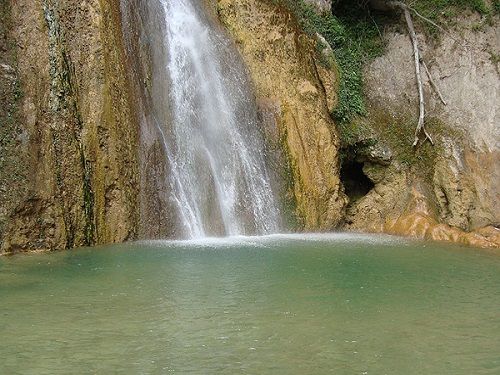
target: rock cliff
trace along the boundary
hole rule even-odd
[[[417,106],[411,43],[405,31],[394,25],[384,30],[385,53],[365,66],[364,77],[367,115],[355,118],[349,126],[358,130],[349,144],[342,143],[338,126],[331,117],[337,105],[340,76],[333,51],[322,36],[305,33],[294,15],[283,6],[284,1],[262,0],[204,0],[233,39],[246,65],[253,85],[268,146],[264,151],[280,180],[285,181],[282,192],[290,206],[296,229],[312,231],[337,229],[394,234],[487,247],[500,247],[500,169],[499,86],[498,15],[486,24],[473,13],[462,15],[456,26],[436,40],[418,32],[424,58],[449,105],[443,107],[426,78],[424,85],[428,114],[426,126],[437,144],[422,143],[414,150],[411,146]],[[140,2],[129,2],[130,8],[120,8],[119,0],[0,0],[0,248],[2,253],[35,250],[51,250],[122,241],[143,237],[153,238],[171,235],[173,224],[163,219],[169,208],[169,192],[165,185],[167,170],[162,161],[161,146],[139,114],[149,105],[142,98],[151,80],[149,55],[154,49],[146,35],[155,14],[137,16],[134,12]],[[310,1],[320,13],[331,10],[331,1]],[[125,19],[131,29],[124,42],[121,21]],[[141,21],[143,25],[141,33],[133,27]],[[126,18],[119,10],[129,9]]]
[[[405,31],[396,26],[388,28],[383,36],[386,42],[385,53],[365,67],[364,82],[368,112],[366,116],[357,118],[350,125],[360,129],[355,142],[347,147],[339,143],[333,122],[325,111],[335,109],[339,74],[324,68],[312,48],[314,41],[302,33],[285,6],[286,2],[218,0],[217,5],[218,16],[235,40],[247,64],[264,112],[271,113],[292,166],[295,197],[299,216],[303,218],[305,230],[322,230],[336,227],[365,232],[381,232],[434,240],[443,240],[485,247],[499,247],[499,174],[498,62],[495,44],[499,32],[497,15],[491,24],[484,23],[481,30],[475,30],[480,17],[471,12],[460,19],[456,27],[437,39],[418,33],[425,59],[430,62],[428,67],[448,99],[448,106],[443,106],[433,91],[428,77],[424,82],[428,108],[427,125],[435,137],[436,145],[425,144],[413,149],[411,144],[418,108],[411,41]],[[343,166],[341,172],[336,162],[339,147],[343,148]],[[350,200],[344,216],[344,187]],[[320,12],[330,9],[331,3],[324,8],[311,1]],[[315,37],[320,46],[326,42],[320,36]]]
[[[137,127],[126,77],[121,32],[119,6],[118,1],[27,0],[5,1],[1,2],[2,29],[0,52],[2,100],[0,118],[2,125],[0,184],[1,203],[0,220],[1,251],[50,250],[121,241],[134,238],[136,232],[137,166],[136,155]]]
[[[348,209],[346,228],[355,230],[393,233],[421,238],[454,241],[479,246],[500,247],[499,237],[500,213],[500,192],[498,188],[500,181],[500,107],[498,98],[500,93],[498,61],[493,58],[499,53],[497,41],[499,37],[498,15],[478,29],[481,19],[479,15],[469,12],[461,15],[454,26],[437,37],[428,36],[420,29],[418,36],[424,59],[447,104],[443,105],[433,89],[428,76],[424,75],[424,88],[427,112],[427,129],[434,136],[435,145],[421,144],[415,149],[409,148],[418,108],[412,46],[405,29],[388,28],[383,36],[386,42],[385,53],[364,67],[365,93],[369,109],[366,117],[357,121],[365,130],[365,135],[358,140],[362,143],[371,139],[383,153],[375,152],[371,147],[358,149],[356,158],[362,165],[364,173],[374,183],[374,188],[361,198],[352,200]]]
[[[287,11],[270,1],[250,0],[217,0],[216,11],[222,23],[233,37],[249,70],[250,76],[255,86],[255,90],[269,138],[272,142],[281,144],[290,163],[293,190],[300,226],[306,230],[326,230],[335,228],[342,220],[346,200],[341,188],[338,153],[340,145],[335,125],[330,114],[336,102],[336,77],[335,69],[324,62],[324,54],[328,55],[327,46],[322,45],[321,38],[312,38],[301,31],[293,17]]]

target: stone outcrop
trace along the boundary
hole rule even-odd
[[[349,205],[346,228],[361,231],[384,232],[427,239],[443,240],[485,247],[499,247],[500,207],[500,107],[498,98],[500,94],[498,61],[491,57],[499,54],[498,47],[495,43],[499,36],[498,17],[494,17],[492,25],[484,24],[482,30],[473,30],[478,18],[471,14],[460,19],[455,29],[441,35],[438,40],[430,40],[422,34],[418,35],[425,60],[448,104],[444,106],[432,89],[427,76],[424,82],[428,123],[426,128],[434,137],[436,145],[422,144],[412,151],[409,140],[403,137],[416,122],[418,106],[411,44],[408,35],[398,30],[389,31],[383,36],[387,41],[386,53],[365,67],[365,90],[370,110],[364,124],[372,131],[370,137],[377,142],[388,145],[393,157],[388,168],[379,160],[371,160],[365,155],[361,155],[365,173],[374,183],[374,188],[365,196]],[[398,157],[405,142],[409,145],[403,156]],[[380,172],[373,176],[373,165]],[[411,162],[407,163],[408,156],[412,155]]]
[[[436,216],[432,209],[432,205],[426,196],[420,192],[416,188],[412,188],[410,197],[407,201],[407,206],[399,217],[387,220],[382,228],[382,232],[391,234],[411,237],[426,240],[453,242],[465,245],[486,248],[498,248],[500,243],[500,231],[496,228],[492,226],[481,228],[475,231],[467,232],[456,227],[445,224],[436,219]]]
[[[410,139],[406,150],[397,149],[404,141],[393,135],[388,141],[388,126],[408,127],[415,115],[417,107],[411,43],[407,35],[389,31],[387,53],[366,67],[366,93],[370,110],[366,119],[362,121],[371,134],[360,144],[373,144],[369,147],[361,146],[353,157],[362,167],[364,175],[373,183],[373,188],[363,197],[352,197],[344,217],[342,193],[334,192],[333,207],[326,193],[328,186],[339,185],[336,180],[329,183],[328,174],[339,176],[338,168],[324,163],[325,158],[330,161],[340,145],[333,130],[332,142],[325,134],[317,107],[333,109],[337,101],[335,75],[319,63],[311,48],[306,55],[308,37],[301,33],[286,11],[267,1],[244,1],[218,0],[217,14],[235,40],[247,64],[267,123],[271,112],[273,120],[267,128],[275,126],[291,161],[294,190],[299,216],[305,219],[304,228],[309,230],[328,229],[343,222],[342,227],[349,230],[404,235],[425,239],[444,240],[485,247],[498,246],[499,203],[498,122],[498,85],[491,84],[498,81],[498,69],[488,55],[498,28],[490,28],[479,36],[471,30],[462,35],[466,49],[457,45],[458,35],[445,35],[440,44],[424,43],[424,57],[433,56],[429,65],[443,92],[450,92],[448,106],[443,107],[426,81],[427,105],[432,122],[443,125],[435,132],[437,145],[432,151],[412,150]],[[325,220],[334,210],[338,210],[334,220]],[[315,37],[319,45],[328,45],[320,36]],[[314,64],[317,73],[311,74],[307,69]],[[383,121],[389,117],[391,124]],[[403,128],[402,133],[412,133]],[[326,122],[332,125],[328,115]],[[424,200],[426,204],[415,204]]]
[[[11,123],[8,136],[11,141],[2,150],[1,176],[0,233],[2,252],[63,249],[80,246],[123,241],[135,237],[137,216],[137,163],[136,159],[137,127],[126,76],[118,0],[99,1],[17,0],[8,2],[1,16],[8,20],[10,27],[3,33],[8,46],[1,51],[0,64],[9,65],[9,73],[18,84],[12,100]]]
[[[271,1],[253,0],[217,0],[216,5],[217,15],[234,39],[248,68],[251,79],[254,83],[257,100],[261,107],[262,117],[267,119],[266,129],[271,140],[282,145],[286,152],[292,172],[293,192],[301,225],[305,230],[328,230],[336,227],[342,219],[346,200],[340,184],[338,155],[339,147],[339,139],[327,105],[333,106],[336,100],[335,95],[336,77],[334,69],[323,66],[316,45],[322,41],[309,36],[300,31],[294,19],[288,12]]]

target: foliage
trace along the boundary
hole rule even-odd
[[[330,13],[319,14],[314,6],[307,4],[302,0],[273,0],[273,2],[286,6],[296,17],[297,21],[304,31],[312,35],[319,33],[327,40],[334,50],[340,75],[339,98],[339,103],[333,114],[338,123],[349,123],[357,116],[366,114],[363,92],[363,74],[362,70],[365,63],[382,54],[384,46],[380,29],[391,22],[390,16],[370,11],[367,0],[337,0],[334,4],[334,15]],[[405,0],[420,14],[438,24],[445,24],[452,21],[459,11],[468,9],[489,17],[500,8],[500,0],[494,0],[492,9],[482,0]],[[432,35],[437,35],[438,29],[431,24],[415,16],[415,21],[419,23],[421,28]]]
[[[364,115],[366,111],[363,96],[363,83],[362,68],[367,61],[383,53],[383,43],[374,20],[359,6],[351,7],[350,12],[339,14],[335,16],[329,13],[318,14],[315,8],[301,0],[275,0],[279,3],[286,6],[296,17],[303,30],[312,35],[319,33],[324,37],[333,49],[336,56],[338,69],[341,76],[339,90],[339,103],[333,114],[336,120],[340,123],[350,122],[356,115]]]
[[[421,15],[444,27],[453,25],[457,16],[458,15],[465,10],[473,11],[485,16],[485,20],[489,23],[491,23],[491,15],[497,11],[495,9],[500,0],[495,0],[493,4],[493,9],[489,7],[484,0],[419,0],[411,3],[412,8],[416,10]],[[430,36],[439,36],[440,30],[428,22],[417,17],[416,16],[415,22],[419,24],[422,30],[426,31]]]
[[[455,13],[448,13],[451,9],[458,10],[468,9],[484,15],[488,14],[492,11],[485,2],[484,0],[418,0],[410,4],[413,8],[420,12],[427,17],[431,19],[438,20],[440,16],[452,15]]]
[[[500,0],[494,0],[493,3],[493,10],[495,14],[499,14],[500,12]]]
[[[496,65],[500,63],[500,54],[498,54],[493,51],[489,51],[490,56],[490,60],[492,63],[492,64]]]

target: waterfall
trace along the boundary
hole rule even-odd
[[[265,160],[265,146],[259,127],[256,107],[244,67],[236,50],[226,35],[205,13],[204,7],[199,0],[122,0],[122,10],[124,14],[124,31],[132,27],[140,30],[139,38],[128,37],[129,43],[139,43],[135,50],[148,65],[142,72],[143,117],[155,139],[162,147],[166,171],[163,175],[165,179],[168,205],[174,213],[181,237],[196,238],[214,235],[268,234],[280,230],[280,213],[273,193]]]

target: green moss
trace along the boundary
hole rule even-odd
[[[375,140],[373,131],[371,130],[366,121],[353,121],[349,123],[340,123],[337,128],[338,130],[341,143],[341,147],[339,156],[341,164],[345,161],[355,159],[357,155],[360,155],[364,153],[367,147],[374,145],[377,141]]]
[[[473,26],[473,30],[481,30],[485,24],[492,24],[493,21],[491,16],[495,11],[496,4],[491,7],[483,0],[419,0],[410,4],[418,13],[444,28],[456,25],[456,17],[465,10],[475,12],[485,16],[481,22]],[[414,17],[414,20],[421,30],[425,32],[430,36],[437,37],[443,33],[440,30],[428,22],[419,17]]]
[[[417,0],[408,5],[411,5],[415,9],[427,17],[438,21],[442,16],[446,16],[447,12],[454,10],[459,10],[468,9],[484,15],[488,14],[492,11],[484,0]]]
[[[493,12],[496,14],[500,14],[500,0],[494,0],[493,3]]]
[[[83,206],[85,218],[84,237],[84,242],[86,246],[91,246],[95,244],[95,234],[94,205],[94,193],[92,187],[92,182],[91,178],[92,174],[92,166],[90,162],[86,159],[83,148],[80,148],[80,155],[82,166],[83,172]]]
[[[11,17],[10,2],[6,0],[0,0],[0,61],[1,65],[0,70],[0,200],[2,204],[2,213],[0,213],[0,243],[5,225],[8,221],[8,216],[16,204],[18,197],[23,195],[27,189],[26,172],[26,167],[24,163],[24,150],[20,146],[24,137],[22,132],[19,109],[23,95],[17,69],[16,45],[10,34],[13,25]]]
[[[371,109],[369,119],[359,119],[358,121],[373,132],[373,139],[381,140],[392,150],[394,160],[406,167],[413,173],[421,177],[426,180],[431,180],[434,172],[436,158],[444,153],[444,140],[449,139],[463,143],[465,138],[461,131],[451,128],[437,118],[429,117],[426,121],[426,126],[434,141],[434,146],[427,141],[421,141],[417,147],[412,146],[414,140],[415,124],[415,118],[409,114],[394,117],[381,108]],[[360,126],[358,123],[353,126]]]
[[[493,64],[497,64],[500,63],[500,54],[499,54],[492,50],[489,51],[490,56],[490,60]]]

